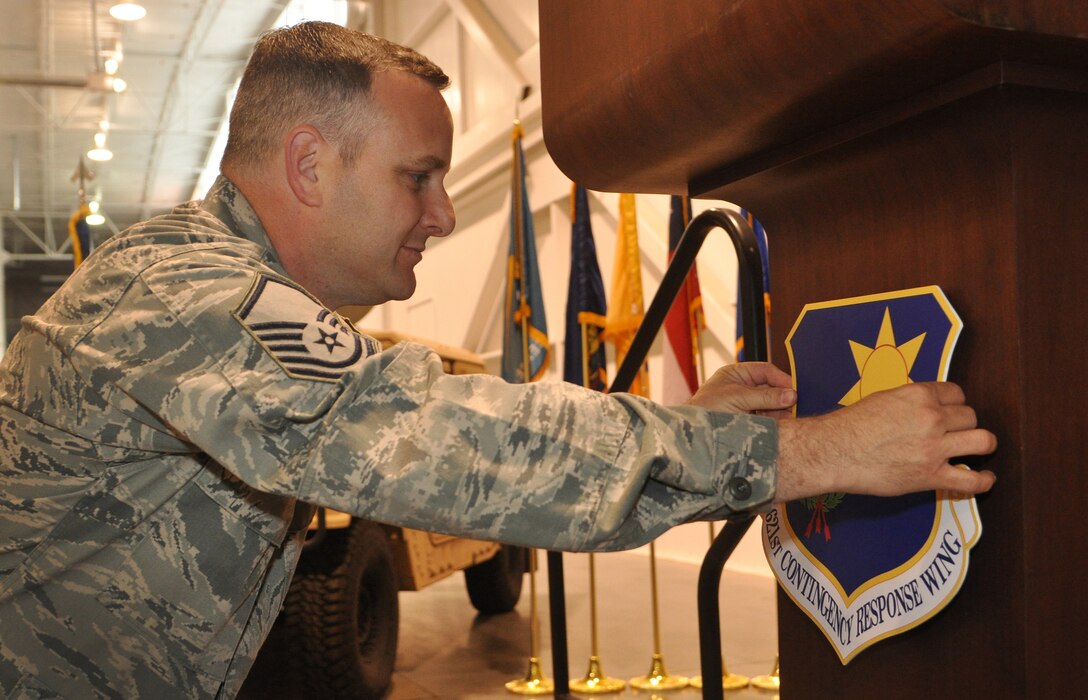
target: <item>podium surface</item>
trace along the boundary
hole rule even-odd
[[[771,356],[784,366],[783,341],[805,303],[937,284],[965,321],[948,377],[963,386],[983,425],[997,433],[1001,445],[993,457],[964,461],[997,472],[997,486],[978,501],[983,530],[962,589],[946,609],[920,627],[874,645],[844,667],[814,624],[781,593],[777,617],[784,698],[1053,697],[1077,691],[1088,679],[1084,655],[1088,607],[1078,581],[1088,562],[1080,524],[1088,487],[1083,362],[1088,353],[1088,1],[1075,0],[941,0],[792,2],[784,0],[654,2],[549,0],[540,4],[543,124],[546,146],[559,167],[578,183],[599,191],[677,193],[732,202],[750,209],[769,231],[773,301]],[[724,604],[722,626],[729,626],[729,603]]]

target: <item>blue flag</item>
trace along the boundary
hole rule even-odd
[[[584,187],[575,184],[572,188],[572,221],[571,266],[567,300],[564,363],[564,380],[599,391],[607,389],[607,374],[605,348],[601,335],[604,329],[607,310],[603,281],[599,267],[591,225],[587,193]]]
[[[89,226],[85,218],[92,213],[87,204],[81,203],[77,211],[73,213],[68,222],[68,232],[72,244],[74,269],[78,267],[91,252],[91,236]]]
[[[771,310],[769,259],[767,235],[761,223],[747,209],[741,209],[741,215],[745,217],[755,233],[759,247],[762,266],[762,271],[764,295],[764,310],[766,317],[766,325],[769,335]],[[738,289],[736,311],[736,347],[735,356],[737,362],[745,360],[743,334],[744,330],[742,313],[741,294],[739,287],[739,274],[738,276]],[[770,347],[769,341],[766,346]]]
[[[550,357],[544,308],[537,259],[532,214],[525,186],[525,166],[520,122],[515,122],[512,136],[513,146],[512,188],[513,192],[510,219],[510,242],[508,254],[503,341],[502,377],[509,382],[518,383],[539,380],[547,369]],[[528,357],[528,372],[523,368]]]

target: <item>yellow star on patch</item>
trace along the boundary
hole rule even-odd
[[[839,401],[839,405],[848,406],[858,402],[865,396],[912,382],[909,375],[925,337],[925,332],[900,345],[896,345],[890,311],[886,306],[875,347],[871,348],[852,340],[848,340],[859,374],[859,380]]]

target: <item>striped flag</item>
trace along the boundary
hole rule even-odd
[[[605,327],[607,307],[603,282],[599,267],[591,225],[587,192],[583,186],[572,185],[571,203],[572,215],[571,267],[566,312],[566,327],[564,361],[564,380],[599,391],[607,389],[607,373],[605,349],[601,336]]]
[[[745,217],[755,233],[759,247],[762,266],[764,297],[764,309],[766,320],[766,326],[769,334],[771,315],[770,277],[767,233],[761,223],[755,218],[753,214],[745,209],[741,209],[741,215]],[[738,288],[736,320],[736,342],[735,357],[738,362],[744,360],[743,321],[741,310],[741,301],[738,276]],[[767,343],[769,353],[770,343]]]
[[[668,405],[683,403],[694,394],[700,383],[698,368],[700,362],[699,337],[705,326],[697,269],[693,266],[665,319],[666,340],[663,361],[663,402]],[[690,198],[673,195],[670,202],[668,261],[672,261],[676,248],[691,217]]]
[[[502,362],[502,376],[509,382],[520,383],[539,380],[547,369],[550,357],[545,314],[536,251],[532,214],[527,195],[525,182],[526,172],[522,144],[523,132],[519,121],[515,121],[512,136],[513,155],[512,178],[513,193],[510,217],[510,242],[508,252]]]
[[[616,365],[621,364],[644,317],[644,308],[635,198],[635,194],[619,194],[619,226],[610,296],[611,300],[606,317],[605,339],[616,346]],[[649,398],[650,394],[648,371],[644,363],[628,390],[628,392]]]

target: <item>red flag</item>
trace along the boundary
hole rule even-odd
[[[692,267],[665,320],[666,340],[663,361],[663,403],[672,405],[682,403],[691,397],[699,386],[700,378],[698,374],[699,354],[699,336],[704,326],[701,296],[696,268]],[[671,199],[669,227],[669,262],[671,262],[676,248],[691,217],[690,199],[674,195]]]

